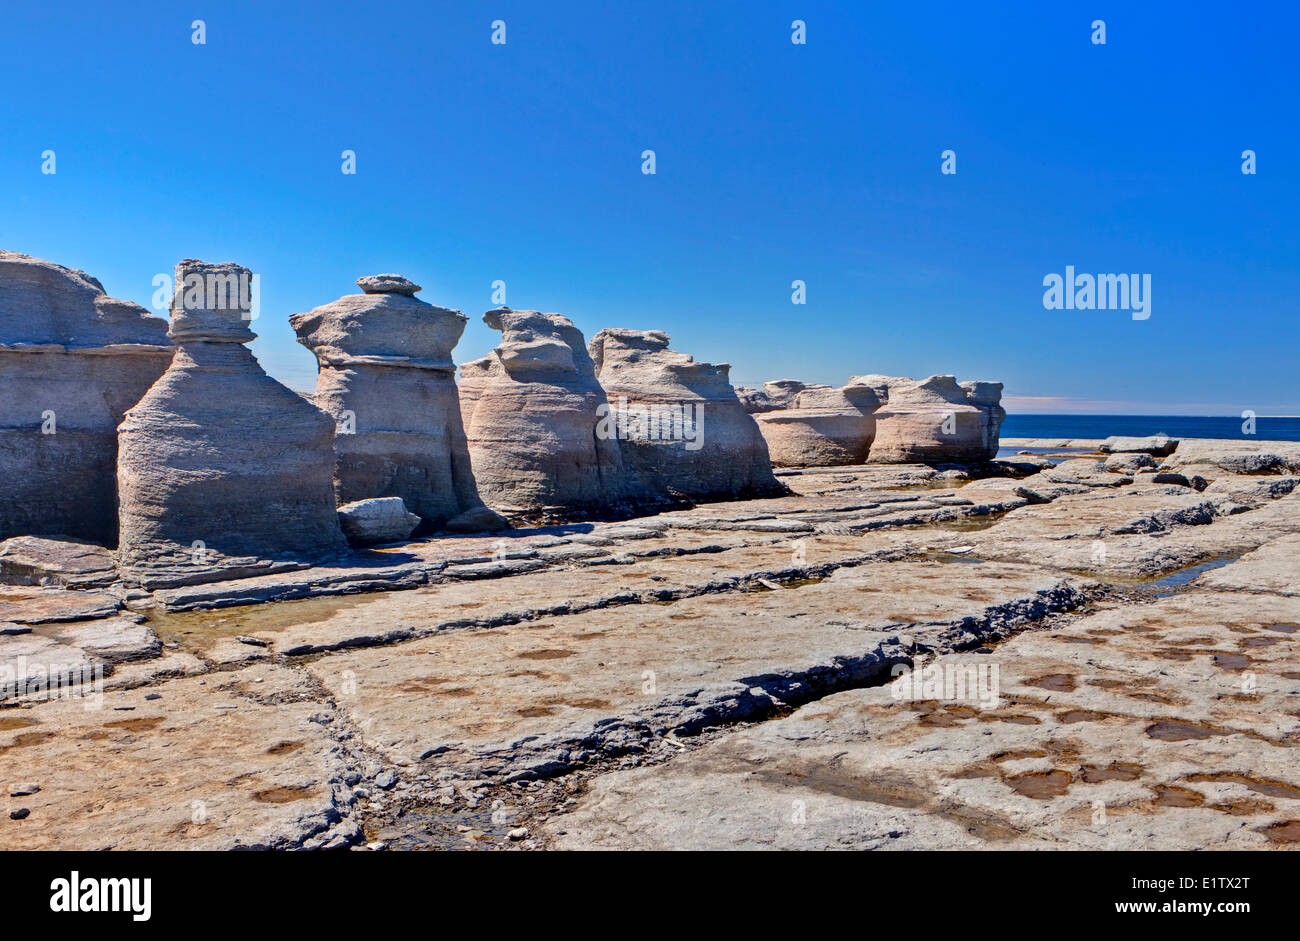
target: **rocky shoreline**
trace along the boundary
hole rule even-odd
[[[338,561],[204,584],[129,589],[116,579],[111,555],[93,545],[19,537],[0,544],[0,646],[6,662],[80,664],[103,678],[57,698],[39,688],[0,702],[0,748],[9,779],[0,843],[10,849],[183,848],[1286,848],[1300,843],[1300,780],[1292,770],[1300,733],[1300,593],[1295,576],[1300,540],[1300,444],[1226,441],[1138,442],[1003,441],[1003,458],[963,465],[877,464],[778,469],[789,495],[681,508],[619,522],[576,523],[471,535],[440,534],[354,552]],[[998,703],[899,695],[895,671],[927,667],[999,674]]]

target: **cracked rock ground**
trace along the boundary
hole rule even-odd
[[[33,679],[50,663],[100,672],[93,695],[53,697],[38,689],[0,702],[0,755],[8,812],[0,818],[0,847],[37,848],[1286,848],[1300,843],[1300,656],[1300,501],[1292,466],[1247,461],[1227,443],[1200,446],[1173,463],[1187,485],[1154,480],[1162,464],[1106,455],[1077,447],[972,467],[862,466],[781,473],[793,496],[695,507],[641,519],[474,536],[445,536],[364,551],[339,564],[149,593],[112,580],[84,544],[72,547],[60,572],[58,547],[27,541],[0,598],[0,660]],[[895,671],[922,667],[997,670],[999,702],[900,697]]]

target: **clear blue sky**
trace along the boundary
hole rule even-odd
[[[507,304],[568,314],[588,336],[605,326],[664,329],[696,359],[730,362],[738,385],[784,376],[839,384],[858,372],[1004,379],[1013,409],[1300,415],[1300,130],[1300,14],[1297,3],[1008,2],[992,13],[972,3],[668,2],[145,2],[7,3],[0,43],[0,245],[96,274],[111,294],[150,305],[153,277],[184,257],[241,262],[263,277],[256,352],[270,373],[300,390],[314,384],[314,359],[295,342],[286,317],[355,291],[355,277],[394,270],[424,284],[423,300],[463,309],[472,318],[456,360],[482,356],[496,340],[480,319],[497,278],[507,282]],[[1124,311],[1045,311],[1042,278],[1071,264],[1079,271],[1151,273],[1152,318],[1136,322]],[[940,151],[956,150],[957,175],[940,175]],[[807,45],[789,42],[794,18],[807,21]],[[792,280],[806,281],[808,304],[790,304]],[[1242,175],[1240,153],[1257,151],[1258,174]],[[357,175],[340,173],[342,150],[357,152]],[[1095,18],[1107,21],[1107,45],[1089,42]],[[657,151],[657,175],[642,175],[640,153]],[[206,20],[207,45],[190,42],[193,19]],[[506,45],[490,43],[492,20],[506,20]],[[56,151],[57,174],[40,173],[43,150]]]

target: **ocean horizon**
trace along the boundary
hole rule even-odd
[[[1300,441],[1300,417],[1258,417],[1254,419],[1254,434],[1246,434],[1247,420],[1233,416],[1184,416],[1049,414],[1009,414],[1000,431],[1001,438],[1105,438],[1113,435],[1140,436],[1163,434],[1176,438],[1212,438],[1246,440]]]

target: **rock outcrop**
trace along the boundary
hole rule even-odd
[[[581,334],[568,318],[555,313],[499,308],[486,312],[483,321],[503,334],[487,365],[478,361],[467,379],[481,382],[467,433],[474,476],[480,496],[488,506],[513,520],[552,521],[623,516],[649,500],[649,492],[623,463],[618,440],[596,435],[602,408],[609,407]]]
[[[267,375],[244,344],[250,342],[251,272],[237,265],[185,260],[178,264],[169,335],[177,348],[170,367],[125,417],[119,428],[118,479],[120,498],[119,564],[124,573],[151,588],[267,572],[330,558],[346,551],[333,496],[334,420]]]
[[[137,305],[107,297],[100,282],[85,273],[14,252],[0,251],[0,479],[0,539],[17,535],[62,535],[112,545],[117,535],[116,430],[126,410],[136,403],[167,367],[173,352],[166,338],[167,323]]]
[[[472,477],[451,352],[463,333],[467,318],[458,311],[431,305],[413,297],[421,287],[398,275],[386,274],[357,279],[364,293],[349,295],[289,319],[302,344],[313,351],[320,367],[313,402],[336,420],[336,495],[340,505],[373,498],[398,497],[432,529],[481,504]]]
[[[366,499],[342,505],[338,508],[340,523],[348,542],[357,546],[399,542],[406,540],[421,521],[421,517],[408,511],[402,499],[397,497]]]
[[[467,433],[470,427],[474,410],[485,386],[493,379],[504,373],[494,352],[483,357],[462,363],[459,368],[458,393],[463,426]]]
[[[952,375],[934,375],[924,380],[868,375],[851,379],[852,384],[872,389],[883,404],[875,413],[876,433],[870,452],[870,461],[882,463],[935,463],[991,460],[997,454],[999,431],[1006,414],[1000,405],[1002,383],[982,381],[958,384]]]
[[[875,432],[874,412],[881,403],[872,387],[853,383],[841,388],[783,379],[765,383],[762,390],[742,389],[742,400],[753,415],[767,443],[772,463],[782,467],[838,466],[866,463]]]
[[[625,465],[639,476],[654,493],[669,499],[685,497],[692,500],[731,499],[780,495],[786,492],[773,475],[766,445],[756,423],[740,403],[729,380],[729,365],[695,362],[691,356],[668,349],[669,337],[663,332],[604,328],[594,336],[588,347],[600,383],[610,403],[607,420],[598,425],[598,432],[616,434]]]
[[[1120,436],[1110,436],[1098,446],[1098,450],[1104,453],[1143,453],[1158,457],[1167,457],[1175,452],[1180,441],[1164,435],[1156,435],[1144,437]]]

